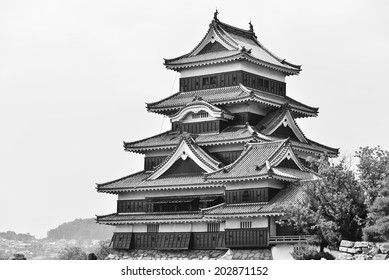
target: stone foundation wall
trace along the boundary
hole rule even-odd
[[[150,250],[139,250],[121,251],[117,251],[113,254],[110,255],[105,259],[110,260],[192,260],[215,260],[219,259],[232,260],[271,260],[272,258],[271,249],[257,249],[245,250],[227,249],[225,250],[196,250],[174,251]]]
[[[343,240],[340,245],[339,249],[339,253],[336,259],[339,260],[389,260],[389,242],[384,243],[360,242],[355,242],[351,241]]]

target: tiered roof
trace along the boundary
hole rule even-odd
[[[244,218],[266,216],[272,215],[277,216],[283,215],[283,207],[284,207],[302,200],[304,196],[304,189],[310,183],[291,185],[278,192],[269,202],[248,203],[230,204],[224,203],[198,211],[174,213],[167,212],[153,213],[133,213],[129,214],[119,213],[115,213],[107,215],[97,216],[98,223],[114,225],[125,224],[150,223],[168,223],[203,222],[221,222],[228,218]]]
[[[315,176],[299,162],[298,158],[294,154],[289,139],[284,140],[258,143],[248,143],[245,149],[237,160],[229,165],[214,172],[206,174],[207,181],[217,181],[221,182],[230,181],[239,181],[265,179],[270,179],[275,178],[287,181],[310,180],[315,179]],[[293,167],[279,165],[285,160],[293,161]]]
[[[203,210],[204,217],[209,218],[218,218],[245,217],[253,217],[273,215],[282,215],[283,206],[284,207],[290,204],[295,203],[302,200],[304,196],[304,189],[309,183],[299,184],[291,185],[283,189],[279,192],[268,202],[245,203],[233,204],[227,204],[225,203]]]
[[[179,71],[186,68],[243,60],[268,68],[280,71],[287,75],[293,75],[298,74],[301,70],[301,66],[292,64],[272,53],[259,42],[251,24],[249,30],[238,28],[222,22],[215,16],[211,23],[205,36],[195,48],[190,52],[184,55],[171,59],[165,59],[165,64],[168,69]]]
[[[290,109],[294,117],[306,117],[317,116],[318,112],[318,108],[308,106],[287,96],[282,96],[246,87],[241,84],[237,86],[226,87],[183,92],[179,92],[159,101],[147,104],[148,111],[158,113],[170,115],[175,113],[192,101],[195,98],[199,98],[213,105],[219,106],[220,105],[243,103],[251,101],[275,108],[280,108],[286,104],[290,104]]]

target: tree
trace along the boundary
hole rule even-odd
[[[101,241],[99,242],[99,246],[95,252],[96,255],[98,260],[105,260],[108,255],[113,253],[113,250],[110,246],[109,248],[110,242],[110,240],[105,240],[107,241]]]
[[[321,179],[307,183],[300,183],[304,189],[304,198],[299,202],[285,206],[283,210],[288,220],[288,225],[293,225],[295,229],[306,234],[314,235],[313,244],[320,246],[320,251],[322,252],[326,246],[337,247],[342,239],[353,240],[361,240],[363,224],[359,221],[365,218],[366,214],[365,196],[362,187],[358,182],[353,171],[347,167],[343,158],[338,164],[330,163],[326,158],[315,162],[320,178]]]
[[[80,247],[69,247],[61,250],[59,254],[59,259],[62,260],[86,260],[87,258],[87,256],[85,252],[84,253]]]
[[[366,202],[368,206],[368,212],[366,226],[363,230],[364,238],[369,241],[385,241],[389,240],[389,152],[382,150],[379,146],[374,148],[364,147],[365,148],[360,148],[356,155],[359,159],[358,170],[361,183],[367,196]]]

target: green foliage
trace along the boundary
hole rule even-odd
[[[360,149],[356,154],[356,155],[360,160],[358,167],[361,183],[367,195],[366,204],[369,205],[366,226],[363,231],[364,239],[375,242],[385,241],[389,240],[389,152],[382,150],[379,146],[374,148],[365,147]]]
[[[108,240],[102,241],[99,242],[99,246],[95,251],[94,253],[96,254],[98,260],[105,260],[108,255],[113,253],[113,250],[110,246],[109,248],[110,242],[109,238]]]
[[[87,258],[87,256],[85,252],[84,253],[80,247],[69,247],[62,249],[59,253],[59,259],[62,260],[86,260]]]
[[[298,246],[293,248],[293,252],[291,253],[292,257],[296,260],[320,260],[323,258],[327,260],[334,260],[335,258],[331,253],[327,252],[319,252],[315,249],[311,247],[307,246],[303,246]]]
[[[69,239],[84,240],[90,240],[94,239],[99,240],[104,240],[111,237],[115,228],[105,225],[97,224],[95,220],[92,218],[90,219],[77,219],[71,222],[64,223],[56,228],[51,230],[47,232],[48,239],[55,240],[64,239],[71,240]]]
[[[30,234],[31,233],[21,234],[23,233],[18,234],[13,231],[8,231],[6,232],[0,232],[0,238],[4,238],[5,239],[18,241],[25,242],[32,241],[30,240],[35,240],[35,237]]]
[[[357,222],[361,219],[363,219],[366,213],[365,198],[363,190],[357,181],[354,173],[345,164],[345,158],[336,164],[330,163],[325,159],[321,159],[317,164],[317,169],[321,179],[305,185],[305,195],[303,201],[289,205],[284,207],[284,211],[289,219],[288,223],[294,226],[298,231],[316,236],[312,243],[319,246],[322,252],[326,246],[337,247],[342,239],[353,240],[360,240],[362,233],[362,224]]]
[[[385,151],[379,147],[371,148],[367,147],[361,148],[356,153],[356,157],[359,158],[358,169],[361,184],[365,191],[367,196],[367,202],[368,206],[372,205],[375,200],[380,194],[383,189],[388,187],[389,167],[389,151]]]

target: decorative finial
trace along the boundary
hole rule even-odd
[[[249,23],[250,31],[253,32],[254,32],[254,30],[253,26],[251,22],[251,18]]]
[[[217,17],[217,16],[219,13],[216,7],[216,11],[214,13],[214,20],[218,20]]]

